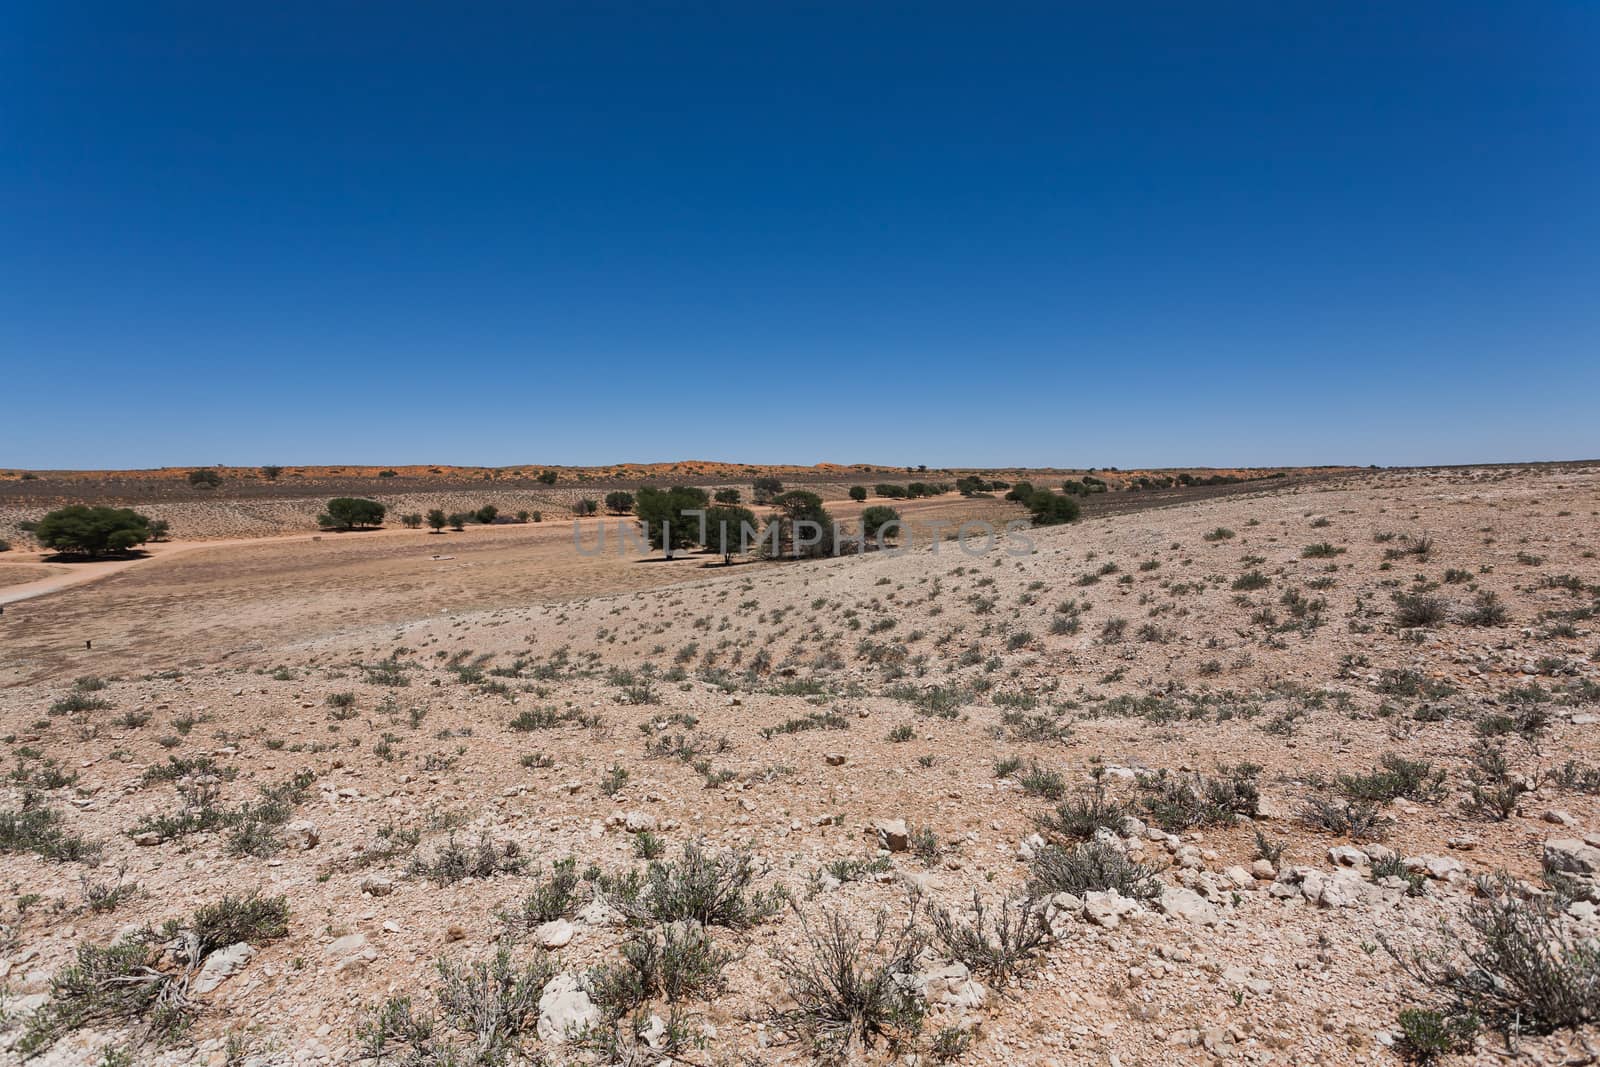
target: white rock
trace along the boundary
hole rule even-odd
[[[289,823],[285,828],[286,833],[295,847],[300,850],[308,850],[317,846],[320,841],[320,833],[317,825],[309,820],[300,819]]]
[[[1114,929],[1118,927],[1122,919],[1143,911],[1142,906],[1137,901],[1122,896],[1114,891],[1090,891],[1084,895],[1082,907],[1084,916],[1090,921],[1106,929]]]
[[[980,982],[973,980],[967,967],[959,961],[941,964],[931,963],[914,976],[914,987],[930,1005],[939,1006],[961,1010],[972,1010],[983,1007],[988,994]]]
[[[1545,841],[1543,848],[1544,862],[1547,869],[1569,874],[1590,875],[1600,873],[1600,850],[1576,838],[1553,838]]]
[[[1453,876],[1465,873],[1465,867],[1461,862],[1450,857],[1426,857],[1424,868],[1429,877],[1439,880],[1446,880]]]
[[[909,848],[909,830],[904,819],[879,819],[874,822],[872,829],[878,839],[880,846],[892,852],[903,852]]]
[[[394,882],[387,877],[377,874],[369,874],[363,878],[359,884],[359,888],[362,893],[375,897],[386,896],[394,891]]]
[[[546,949],[553,949],[563,947],[570,943],[575,933],[574,925],[565,919],[559,918],[540,925],[534,932],[535,939]]]
[[[1197,893],[1190,889],[1169,887],[1162,894],[1157,904],[1163,913],[1191,922],[1207,925],[1214,925],[1221,920],[1216,908],[1205,900]]]
[[[338,938],[327,947],[326,954],[330,957],[342,957],[349,956],[359,953],[367,947],[367,937],[361,933],[354,933]]]
[[[206,957],[204,963],[193,984],[194,991],[201,994],[209,993],[225,980],[243,968],[257,952],[249,943],[239,942],[214,951]]]
[[[539,1003],[538,1037],[547,1044],[562,1044],[569,1034],[580,1034],[599,1021],[599,1012],[574,975],[563,973],[552,978],[543,991]]]

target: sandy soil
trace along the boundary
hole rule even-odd
[[[0,966],[26,1016],[76,949],[253,887],[288,898],[289,928],[213,992],[196,996],[193,1030],[169,1048],[141,1045],[141,1063],[223,1063],[230,1033],[243,1063],[358,1063],[358,1027],[398,991],[433,1007],[437,960],[535,959],[534,936],[504,921],[566,855],[613,876],[633,867],[647,825],[676,861],[685,842],[752,853],[758,887],[784,886],[794,905],[745,928],[709,928],[732,954],[721,987],[680,1004],[693,1043],[681,1063],[809,1063],[816,1057],[780,961],[812,958],[804,927],[834,910],[863,930],[880,914],[904,922],[911,886],[922,909],[998,901],[1038,884],[1036,821],[1052,812],[1050,771],[1069,800],[1100,783],[1148,827],[1120,824],[1108,847],[1157,869],[1164,894],[1112,924],[1054,897],[1057,938],[1014,983],[951,972],[952,947],[935,942],[921,962],[928,1016],[901,1052],[931,1062],[938,1034],[969,1033],[968,1064],[1398,1063],[1399,1011],[1437,1003],[1379,944],[1439,943],[1440,920],[1459,928],[1474,899],[1473,877],[1500,871],[1541,886],[1544,841],[1600,833],[1596,787],[1562,766],[1600,767],[1598,469],[1488,469],[1355,475],[1098,518],[1008,539],[973,557],[949,542],[911,552],[705,571],[697,559],[648,564],[574,558],[568,528],[485,528],[461,535],[402,534],[192,550],[6,610],[0,721],[20,768],[7,805],[52,761],[75,781],[35,787],[71,831],[103,842],[102,880],[122,862],[142,890],[109,912],[86,908],[82,865],[20,852],[6,857],[17,888],[42,898],[4,911],[13,939]],[[235,830],[139,832],[140,819],[178,813],[183,794],[145,769],[203,755],[233,769],[213,805],[230,811],[302,769],[316,777],[262,856],[243,851]],[[1374,842],[1305,822],[1306,802],[1348,800],[1333,776],[1372,773],[1387,754],[1442,770],[1438,788],[1381,802]],[[1133,776],[1207,774],[1244,760],[1260,765],[1255,812],[1161,830],[1155,790]],[[589,901],[601,885],[585,881],[550,954],[556,971],[578,978],[615,961],[630,932]],[[514,846],[526,869],[440,883],[422,871],[450,841]],[[1519,795],[1499,819],[1470,804],[1483,744],[1500,747]],[[1588,1028],[1519,1042],[1526,1063],[1592,1063]],[[49,1055],[88,1063],[125,1030],[95,1025],[64,1036]],[[559,1062],[608,1062],[597,1050],[527,1036],[525,1049]],[[1429,625],[1401,626],[1394,593],[1442,601]],[[1487,1027],[1452,1063],[1501,1062],[1506,1042]],[[1372,870],[1387,848],[1421,872],[1416,886]],[[1560,919],[1582,937],[1600,933],[1592,911],[1575,904]],[[1470,626],[1467,615],[1491,591],[1507,616]],[[877,860],[880,869],[839,883],[830,863]],[[1275,864],[1259,859],[1256,832],[1286,848]],[[856,1058],[888,1063],[882,1042]],[[418,831],[399,848],[389,826]],[[671,1014],[658,998],[640,1016]]]

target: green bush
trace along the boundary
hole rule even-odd
[[[626,514],[634,508],[634,495],[625,491],[613,491],[605,496],[604,501],[606,508],[614,514]]]
[[[863,486],[852,486],[848,491],[848,495],[851,500],[858,502],[863,502],[867,499],[868,493],[867,489]]]
[[[1069,496],[1055,494],[1046,490],[1037,490],[1029,496],[1026,502],[1035,525],[1053,525],[1074,522],[1080,517],[1081,508],[1077,500]]]

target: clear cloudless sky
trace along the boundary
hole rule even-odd
[[[914,3],[342,3],[0,2],[0,467],[298,463],[571,464],[680,459],[964,465],[1402,464],[1600,457],[1600,5],[1590,2]]]

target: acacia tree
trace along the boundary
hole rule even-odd
[[[283,471],[283,467],[276,465],[266,465],[259,468],[260,475],[267,481],[276,481]]]
[[[823,506],[821,498],[817,494],[803,490],[792,490],[779,496],[771,502],[777,510],[778,542],[776,555],[804,558],[814,558],[831,554],[834,548],[835,532],[833,519]],[[774,554],[770,542],[763,548],[769,555]]]
[[[701,512],[705,512],[709,505],[708,495],[702,488],[675,486],[664,490],[642,486],[636,497],[635,514],[644,527],[647,538],[653,548],[671,550],[690,547],[701,543]]]
[[[341,497],[330,500],[325,511],[319,518],[319,525],[333,527],[343,530],[382,525],[387,510],[385,506],[375,501],[362,498]]]
[[[868,538],[875,538],[884,527],[900,523],[900,514],[893,508],[882,505],[877,505],[864,510],[861,517],[863,534]]]
[[[757,521],[750,509],[732,505],[718,505],[708,509],[705,514],[706,528],[704,548],[721,554],[725,565],[730,565],[734,554],[743,552],[743,531],[746,526],[755,530]]]
[[[723,488],[715,491],[713,498],[717,504],[732,505],[740,504],[741,498],[740,490],[736,488]]]
[[[189,485],[196,488],[210,489],[215,488],[222,482],[221,476],[214,470],[207,468],[201,468],[190,472],[187,479]]]
[[[769,476],[754,478],[752,485],[753,489],[753,499],[756,504],[771,504],[783,493],[783,487],[781,482],[778,478]]]
[[[604,499],[607,509],[614,514],[626,514],[632,510],[634,505],[634,498],[631,493],[619,490],[607,494]]]
[[[34,527],[32,533],[41,545],[61,553],[96,556],[111,552],[126,552],[151,538],[150,519],[130,509],[71,505],[48,513]]]
[[[866,487],[857,485],[849,488],[848,493],[850,499],[857,502],[864,502],[867,498],[868,493]]]
[[[450,520],[442,509],[435,508],[428,511],[426,518],[427,523],[434,533],[441,533]]]

